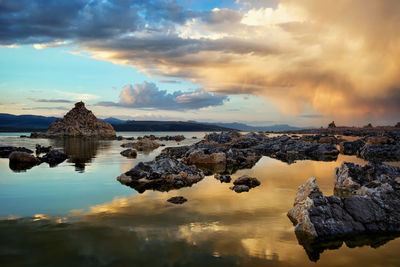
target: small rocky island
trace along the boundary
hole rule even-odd
[[[90,110],[86,109],[85,105],[82,101],[76,103],[74,108],[69,111],[64,117],[63,119],[56,119],[49,127],[46,133],[42,134],[32,134],[31,137],[57,138],[62,137],[83,137],[106,138],[116,138],[116,133],[111,124],[98,120],[94,114]]]

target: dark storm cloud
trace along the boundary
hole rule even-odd
[[[52,42],[58,40],[88,40],[110,38],[133,32],[144,28],[146,24],[150,25],[168,22],[178,23],[182,23],[189,18],[200,16],[198,12],[185,10],[178,4],[174,1],[162,1],[116,0],[100,1],[78,0],[58,1],[60,0],[23,0],[19,1],[9,0],[2,0],[0,3],[0,41],[2,45],[15,44],[26,44]]]
[[[222,105],[224,101],[228,99],[226,96],[209,93],[202,90],[198,90],[190,92],[177,91],[173,93],[169,93],[165,90],[161,90],[153,83],[144,82],[141,84],[127,85],[122,88],[119,102],[100,102],[96,105],[103,106],[111,106],[131,108],[142,109],[180,110],[197,109]]]

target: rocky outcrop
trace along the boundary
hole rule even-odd
[[[32,167],[40,164],[41,162],[39,159],[32,155],[26,152],[14,151],[9,156],[9,168],[15,171],[21,171],[26,170],[32,168]]]
[[[128,149],[124,150],[121,152],[120,153],[122,156],[130,158],[136,158],[137,156],[137,151],[133,149]]]
[[[107,138],[115,138],[116,134],[113,128],[109,123],[98,120],[94,114],[90,110],[86,109],[84,102],[79,102],[75,104],[75,107],[66,114],[63,119],[58,119],[51,124],[45,134],[39,134],[39,137],[55,138],[56,137],[84,137]]]
[[[135,142],[122,144],[121,147],[128,148],[133,148],[137,150],[138,151],[150,151],[155,149],[159,147],[161,145],[155,141],[148,138],[143,138],[145,139],[141,139]]]
[[[9,158],[10,154],[13,152],[24,152],[32,155],[33,151],[24,147],[5,146],[1,146],[0,149],[0,158]]]
[[[167,200],[169,202],[175,204],[182,204],[186,202],[188,200],[182,196],[174,196],[176,197],[172,197]]]
[[[117,180],[124,184],[133,188],[140,193],[150,189],[160,191],[168,191],[172,189],[177,189],[183,187],[190,186],[195,183],[196,183],[204,178],[203,172],[194,166],[189,166],[179,161],[164,154],[160,154],[155,160],[148,162],[141,162],[129,171],[119,176]]]
[[[295,231],[300,243],[308,245],[333,241],[341,241],[351,239],[354,235],[373,234],[391,235],[400,232],[400,168],[381,163],[376,164],[372,163],[362,166],[345,162],[336,171],[335,196],[324,197],[316,182],[315,178],[310,178],[304,185],[300,186],[296,196],[293,208],[288,212],[288,216],[295,226]]]
[[[328,128],[336,128],[335,122],[333,120],[328,126]]]
[[[259,180],[255,178],[251,177],[247,175],[244,175],[238,178],[233,182],[234,186],[232,187],[229,188],[237,193],[246,192],[247,192],[252,188],[259,186],[261,184]]]

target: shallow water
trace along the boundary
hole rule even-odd
[[[0,265],[18,266],[22,265],[59,266],[83,265],[90,266],[195,266],[214,265],[231,266],[235,265],[254,266],[400,266],[400,238],[375,248],[368,246],[350,248],[343,244],[339,249],[323,251],[317,264],[311,261],[302,246],[298,244],[292,225],[285,213],[292,207],[297,188],[310,177],[317,177],[317,182],[325,195],[333,194],[334,169],[344,161],[366,164],[363,160],[350,156],[340,155],[337,161],[331,162],[299,161],[290,165],[264,156],[251,170],[241,170],[233,175],[233,179],[247,173],[261,180],[261,186],[252,189],[247,193],[237,194],[228,188],[232,185],[222,183],[210,176],[191,187],[165,192],[149,191],[139,194],[132,189],[119,183],[116,178],[119,174],[128,170],[141,161],[149,161],[159,154],[163,147],[147,154],[139,152],[138,159],[127,159],[120,155],[122,141],[86,141],[71,139],[67,141],[40,139],[23,139],[11,134],[3,134],[0,138],[0,145],[17,145],[33,149],[36,143],[62,149],[72,156],[70,160],[50,169],[46,163],[23,172],[15,173],[8,168],[8,159],[0,159],[0,217]],[[184,205],[174,205],[165,201],[169,198],[180,194],[189,200]],[[203,137],[205,133],[183,133],[187,138],[180,145],[198,142],[191,136]],[[123,133],[124,136],[141,136],[148,133]],[[177,145],[176,141],[168,141],[165,145]],[[157,135],[175,135],[178,133],[157,133]]]

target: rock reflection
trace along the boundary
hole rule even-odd
[[[94,138],[62,138],[58,139],[52,139],[52,147],[62,147],[64,151],[69,157],[68,162],[74,163],[76,171],[80,172],[84,172],[87,164],[91,162],[93,158],[95,158],[99,150],[106,150],[112,147],[112,141],[103,140],[99,140]]]
[[[384,234],[368,234],[352,235],[345,237],[333,239],[322,239],[316,238],[296,232],[296,236],[298,240],[299,244],[303,246],[310,260],[316,262],[320,259],[320,255],[326,250],[334,250],[338,249],[342,247],[343,243],[345,243],[347,247],[352,248],[358,247],[369,246],[373,248],[377,248],[382,246],[400,236],[400,233]]]

